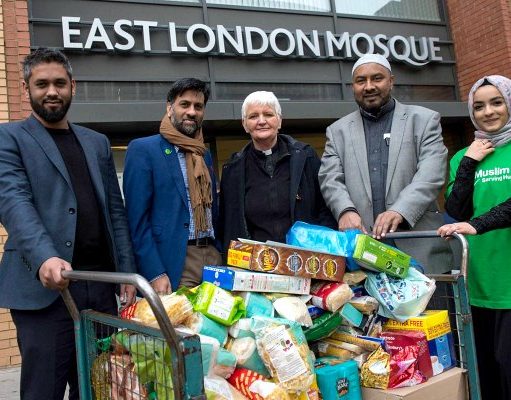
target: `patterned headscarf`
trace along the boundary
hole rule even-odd
[[[475,139],[485,139],[491,141],[495,147],[501,146],[511,141],[511,79],[505,77],[500,75],[489,75],[491,76],[486,76],[478,80],[473,86],[470,91],[468,101],[469,113],[473,124],[477,129],[475,132]],[[497,132],[489,133],[481,130],[479,126],[478,126],[474,117],[473,106],[474,101],[473,99],[475,91],[481,87],[484,82],[488,82],[499,90],[505,101],[510,117],[504,126]]]

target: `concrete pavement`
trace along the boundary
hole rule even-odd
[[[20,367],[10,367],[6,368],[0,368],[0,400],[14,400],[19,398]]]
[[[0,368],[0,400],[15,400],[20,398],[19,388],[20,384],[20,377],[21,367],[9,367],[7,368]],[[68,399],[67,391],[64,400]]]

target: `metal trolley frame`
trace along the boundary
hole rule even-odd
[[[196,335],[183,335],[174,329],[164,309],[163,304],[146,279],[137,274],[77,271],[62,271],[63,277],[73,280],[83,280],[134,285],[147,300],[157,320],[160,329],[158,329],[90,310],[79,312],[68,290],[63,290],[61,294],[74,321],[80,391],[81,400],[93,400],[91,368],[100,351],[97,342],[115,332],[128,331],[161,341],[163,347],[167,346],[170,350],[170,368],[172,379],[172,385],[165,389],[172,391],[175,399],[205,400],[200,343]],[[468,389],[471,400],[481,400],[471,311],[468,296],[467,279],[469,250],[467,241],[463,235],[456,234],[452,236],[461,243],[461,262],[457,273],[441,275],[427,275],[436,281],[437,288],[428,306],[431,309],[448,309],[454,338],[458,365],[467,371]],[[393,232],[386,235],[387,239],[430,238],[438,238],[436,231]],[[136,400],[143,398],[133,393],[129,399]]]
[[[429,274],[427,276],[436,280],[436,290],[428,305],[428,309],[448,309],[455,345],[458,366],[467,370],[468,390],[471,400],[481,400],[480,389],[471,310],[469,300],[467,282],[469,247],[466,238],[460,234],[454,233],[453,237],[461,244],[461,258],[458,272],[451,274]],[[386,234],[387,239],[402,239],[421,238],[428,239],[440,237],[435,231],[417,231],[413,232],[399,232]]]
[[[74,322],[80,397],[81,400],[97,400],[97,396],[93,396],[92,379],[94,379],[91,372],[95,361],[102,351],[100,343],[112,335],[121,332],[126,332],[141,343],[134,343],[135,350],[140,358],[149,359],[159,354],[159,359],[155,359],[145,373],[147,379],[150,374],[158,373],[160,377],[171,377],[155,383],[160,393],[173,393],[174,399],[205,400],[200,342],[198,336],[180,333],[174,329],[159,297],[145,278],[137,274],[121,273],[76,271],[63,271],[62,276],[71,280],[81,280],[134,285],[149,304],[157,320],[159,329],[91,310],[79,311],[68,289],[63,290],[61,294]],[[117,397],[133,400],[148,398],[141,395],[138,389]],[[111,396],[104,394],[99,400],[107,399]],[[140,350],[147,345],[151,350]],[[127,369],[126,364],[119,367]],[[164,394],[158,398],[170,396]],[[106,355],[108,349],[103,349]]]

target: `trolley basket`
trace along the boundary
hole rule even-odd
[[[457,358],[457,366],[467,371],[468,391],[471,400],[481,400],[478,371],[471,311],[469,302],[467,282],[469,248],[467,240],[463,235],[455,233],[451,236],[459,242],[461,249],[460,265],[450,274],[427,274],[436,281],[436,289],[428,305],[428,309],[437,310],[448,309],[450,323],[454,341],[454,345]],[[413,232],[402,232],[388,233],[385,238],[392,239],[399,239],[424,238],[425,240],[439,237],[436,231],[417,231]]]
[[[137,274],[126,273],[76,271],[63,271],[62,276],[69,279],[134,285],[148,302],[158,322],[159,329],[151,327],[129,320],[91,310],[79,311],[68,289],[64,289],[61,294],[74,322],[80,397],[81,400],[161,400],[176,399],[205,400],[203,381],[201,346],[198,336],[181,332],[174,329],[160,299],[145,278]]]

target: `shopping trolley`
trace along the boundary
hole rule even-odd
[[[466,238],[460,234],[454,233],[453,238],[457,239],[461,247],[460,268],[451,274],[429,274],[427,276],[436,280],[436,290],[427,308],[436,310],[443,309],[448,310],[454,340],[458,366],[467,370],[468,386],[470,400],[481,400],[480,389],[471,311],[468,294],[467,281],[469,249]],[[399,232],[386,234],[386,239],[436,238],[440,237],[436,231],[417,231],[413,232]]]
[[[149,303],[159,325],[159,329],[91,310],[79,311],[68,289],[63,290],[61,294],[74,322],[80,397],[81,400],[159,400],[176,399],[205,400],[203,381],[201,346],[198,336],[178,331],[173,328],[160,299],[145,278],[137,274],[104,272],[72,271],[62,271],[62,277],[72,280],[81,280],[134,285]]]

